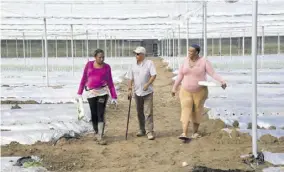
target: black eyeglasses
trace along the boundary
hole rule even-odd
[[[95,58],[99,58],[103,59],[104,57],[105,56],[100,56]]]

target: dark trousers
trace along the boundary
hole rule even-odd
[[[153,120],[153,93],[150,93],[150,94],[143,96],[138,96],[135,94],[136,107],[137,111],[138,118],[139,124],[139,129],[143,132],[150,133],[148,132],[153,132],[154,125]],[[146,131],[145,129],[146,126]]]
[[[93,128],[97,134],[98,132],[98,123],[101,122],[105,122],[104,116],[106,107],[106,104],[108,99],[108,95],[103,95],[105,96],[101,96],[90,98],[88,98],[88,100],[91,112],[91,118],[93,126]]]

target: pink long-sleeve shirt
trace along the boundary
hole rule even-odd
[[[94,68],[94,61],[89,61],[86,65],[84,69],[83,75],[80,83],[79,88],[77,93],[80,95],[82,95],[85,86],[86,86],[90,89],[99,89],[107,85],[110,91],[111,97],[114,99],[118,98],[117,97],[116,91],[114,85],[111,72],[111,67],[107,64],[103,64],[105,65],[101,68]]]
[[[182,81],[182,87],[188,91],[193,93],[199,91],[201,87],[198,83],[200,81],[206,81],[207,79],[206,74],[207,74],[213,78],[223,84],[225,81],[216,73],[215,72],[211,64],[206,58],[202,57],[199,58],[196,62],[196,63],[194,67],[190,68],[189,61],[188,56],[184,61],[184,63],[180,66],[177,78],[174,84],[172,92],[177,92],[177,88],[180,84]]]

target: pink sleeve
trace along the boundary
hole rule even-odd
[[[174,85],[173,86],[172,91],[175,92],[177,91],[177,88],[180,84],[184,77],[184,75],[182,71],[183,71],[183,68],[184,64],[182,64],[179,69],[178,75],[176,80],[175,81]]]
[[[81,80],[77,94],[80,95],[82,95],[85,85],[87,81],[87,74],[89,63],[89,61],[85,66],[82,78],[81,79]]]
[[[214,69],[211,63],[207,60],[206,61],[205,67],[206,69],[206,73],[214,79],[218,81],[222,84],[225,83],[225,82],[222,77],[217,74]]]
[[[110,91],[111,96],[113,99],[117,99],[116,89],[115,88],[112,77],[111,68],[108,64],[107,71],[107,76],[108,74],[107,79],[108,87]]]

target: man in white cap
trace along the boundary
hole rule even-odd
[[[137,134],[138,138],[146,135],[150,141],[155,139],[153,128],[154,128],[153,119],[153,87],[152,85],[157,75],[154,63],[150,60],[145,59],[146,51],[144,47],[137,47],[134,51],[136,58],[136,63],[131,66],[128,72],[127,77],[129,80],[128,91],[128,98],[131,99],[134,92],[134,95],[138,117],[139,125],[139,130]],[[134,90],[132,89],[132,85],[134,85]]]

